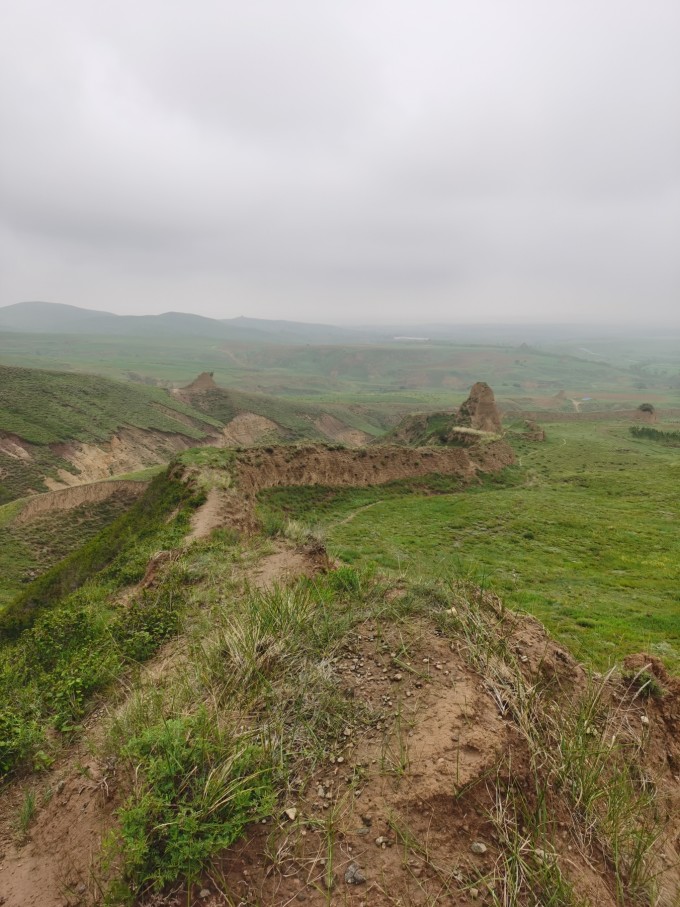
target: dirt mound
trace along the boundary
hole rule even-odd
[[[197,376],[197,378],[187,386],[181,388],[182,391],[192,393],[198,393],[218,389],[218,387],[213,378],[213,372],[203,372]]]
[[[243,412],[234,417],[224,428],[222,434],[226,446],[251,446],[264,439],[274,439],[280,437],[281,433],[280,428],[275,422],[263,416],[248,412]]]
[[[145,490],[147,483],[142,481],[107,481],[104,482],[78,486],[34,496],[27,501],[15,519],[15,524],[22,524],[28,522],[43,514],[61,510],[71,510],[85,504],[92,504],[101,502],[115,496],[123,495],[129,498],[137,497]]]
[[[545,902],[523,890],[515,897],[502,899],[504,880],[521,878],[529,867],[544,867],[546,881],[563,872],[580,903],[612,907],[644,902],[621,896],[612,866],[581,821],[566,801],[568,784],[553,786],[550,803],[537,802],[536,788],[539,766],[518,706],[528,696],[526,717],[541,717],[534,707],[549,688],[565,706],[587,693],[590,681],[581,666],[549,636],[536,619],[509,613],[494,596],[480,592],[479,607],[495,615],[487,624],[455,623],[461,603],[402,621],[370,617],[357,624],[323,667],[341,700],[362,705],[358,723],[339,724],[336,740],[320,756],[309,776],[295,777],[271,817],[248,828],[244,837],[219,857],[213,870],[188,892],[176,891],[145,901],[148,905],[225,907],[238,903],[276,907],[303,902],[311,907],[420,905],[509,904],[526,907]],[[12,830],[25,790],[8,788],[0,800],[0,882],[4,907],[74,907],[98,902],[100,875],[99,848],[126,790],[114,763],[92,760],[84,745],[31,784],[40,810],[23,845]],[[678,864],[680,801],[679,759],[680,682],[668,675],[659,661],[642,654],[626,661],[627,673],[602,680],[597,702],[607,707],[617,726],[608,725],[595,708],[583,730],[584,738],[606,748],[614,730],[643,768],[639,781],[659,790],[658,804],[667,834],[655,840],[653,856],[659,892],[655,907],[675,907],[680,886]],[[323,567],[316,554],[279,545],[257,563],[250,579],[260,587]],[[144,669],[148,684],[157,685],[182,663],[174,642]],[[630,677],[646,671],[663,683],[664,695],[644,699]],[[385,613],[409,596],[405,584],[398,583],[380,590]],[[513,825],[513,789],[527,810],[521,826]]]
[[[308,546],[304,548],[295,548],[290,545],[279,542],[275,545],[274,551],[261,559],[256,566],[249,580],[252,585],[259,589],[267,589],[277,584],[289,582],[297,577],[304,576],[310,577],[329,568],[329,559],[323,547]]]
[[[545,832],[533,840],[529,828],[518,830],[518,841],[502,837],[512,823],[509,789],[524,790],[530,810],[536,770],[526,738],[503,700],[503,686],[471,667],[461,642],[438,635],[426,621],[389,627],[369,621],[362,625],[335,659],[332,669],[343,696],[359,702],[374,719],[363,731],[345,730],[337,746],[295,797],[294,788],[279,817],[251,828],[248,836],[226,854],[212,878],[224,879],[219,888],[208,878],[195,889],[211,892],[206,901],[190,898],[192,904],[228,905],[236,892],[241,902],[274,906],[302,901],[312,907],[334,904],[392,907],[396,904],[511,904],[532,907],[538,902],[524,891],[502,900],[502,882],[516,843],[526,868],[534,861],[555,861],[583,903],[612,907],[634,900],[620,901],[615,875],[605,859],[583,841],[565,800],[556,802]],[[632,727],[631,745],[642,746],[662,792],[672,834],[658,842],[659,907],[674,907],[680,887],[677,859],[678,784],[664,760],[676,745],[650,711],[639,702],[623,708],[617,679],[603,686],[602,696],[621,718],[620,730]],[[520,665],[529,689],[556,683],[565,697],[582,695],[587,686],[586,674],[567,652],[553,642],[536,620],[511,615],[504,627],[507,643]],[[645,739],[643,719],[649,716],[651,730]],[[678,696],[674,694],[668,712],[678,709]],[[397,587],[390,596],[397,599],[403,594]],[[184,894],[172,904],[188,903]]]
[[[220,867],[230,891],[238,891],[244,903],[275,905],[303,901],[313,907],[336,903],[349,905],[454,904],[453,892],[463,895],[451,873],[455,865],[461,881],[471,867],[482,867],[490,860],[470,855],[471,842],[490,839],[484,819],[483,777],[492,775],[503,750],[511,744],[512,732],[477,676],[453,653],[449,641],[436,636],[426,624],[411,625],[402,633],[370,623],[366,623],[339,654],[333,669],[344,697],[360,700],[376,721],[362,733],[351,732],[309,781],[304,794],[285,805],[296,810],[295,820],[252,827],[249,838],[230,852]],[[274,866],[264,855],[273,838],[281,858]],[[392,655],[408,645],[407,669],[397,664]],[[356,866],[363,881],[358,884],[345,881],[351,866]],[[325,828],[332,828],[333,847],[330,851],[324,839]],[[215,892],[213,906],[228,902]],[[470,785],[470,796],[460,797],[458,792]]]
[[[500,434],[502,431],[501,416],[496,405],[493,390],[486,382],[477,382],[472,386],[469,396],[459,408],[456,421],[459,425],[468,427],[482,431]]]
[[[352,428],[330,414],[324,413],[315,420],[313,424],[318,431],[329,439],[342,443],[350,447],[360,447],[366,444],[371,438],[368,434],[360,430]]]

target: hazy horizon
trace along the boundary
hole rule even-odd
[[[399,0],[349,0],[345,3],[201,0],[190,8],[174,0],[93,4],[81,0],[28,0],[0,11],[5,43],[0,72],[0,306],[39,299],[125,315],[184,311],[215,318],[248,317],[360,326],[437,324],[620,325],[680,323],[680,5],[670,0],[613,3],[609,0],[516,0],[511,5],[494,0],[428,0],[416,6]]]
[[[657,330],[680,331],[680,322],[646,320],[637,322],[613,321],[568,321],[564,322],[517,319],[509,321],[497,320],[476,321],[472,320],[411,320],[385,317],[381,319],[365,320],[352,320],[339,318],[335,321],[310,318],[306,319],[287,318],[283,315],[273,318],[245,315],[235,315],[231,318],[268,322],[282,321],[322,327],[336,327],[348,330],[384,332],[414,331],[413,339],[423,339],[422,333],[429,329],[442,331],[458,328],[464,331],[478,330],[483,333],[507,329],[517,333],[524,329],[542,332],[547,336],[553,330],[568,330],[601,334],[602,338],[633,334],[650,339]],[[143,311],[132,313],[90,308],[64,303],[56,303],[45,300],[25,300],[18,303],[0,304],[0,315],[4,309],[16,306],[37,304],[63,306],[85,312],[93,312],[120,317],[144,318],[172,315],[195,315],[209,318],[214,317],[195,312],[176,310],[154,313]]]

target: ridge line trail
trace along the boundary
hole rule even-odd
[[[191,519],[191,529],[186,538],[187,543],[206,537],[215,529],[222,525],[222,506],[224,502],[224,497],[216,487],[212,487],[208,492],[205,502],[196,510]]]

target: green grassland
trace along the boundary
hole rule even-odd
[[[350,404],[414,403],[422,408],[443,408],[461,402],[471,384],[480,379],[492,384],[499,399],[522,408],[531,408],[536,398],[543,404],[562,389],[572,398],[591,397],[598,407],[636,403],[648,397],[660,405],[680,402],[680,374],[668,367],[674,352],[664,348],[658,365],[644,344],[636,358],[634,345],[609,344],[607,358],[589,355],[576,347],[559,350],[540,350],[524,345],[486,345],[443,341],[424,343],[400,342],[349,346],[312,344],[300,345],[233,342],[226,339],[190,336],[124,337],[94,335],[45,335],[4,332],[0,336],[0,361],[14,365],[90,372],[140,382],[175,384],[187,383],[203,370],[213,371],[217,384],[243,391],[292,397],[311,402]]]
[[[72,465],[67,461],[59,457],[47,446],[37,446],[32,450],[31,459],[22,459],[0,452],[0,505],[18,499],[34,492],[47,490],[43,480],[45,476],[56,476],[59,469],[74,472]]]
[[[45,758],[46,734],[50,725],[65,733],[73,728],[83,715],[87,701],[93,693],[111,683],[127,662],[146,658],[164,639],[176,632],[184,598],[181,576],[176,574],[164,592],[139,590],[133,601],[113,605],[113,593],[140,580],[153,553],[177,546],[187,532],[190,514],[205,496],[164,472],[153,481],[141,499],[91,539],[25,587],[0,614],[0,777],[27,760]]]
[[[324,526],[332,553],[357,567],[371,563],[411,575],[464,575],[500,593],[509,606],[531,611],[579,657],[602,667],[632,651],[647,650],[664,658],[675,670],[680,669],[680,546],[678,542],[680,455],[665,445],[630,436],[628,423],[548,424],[546,442],[516,441],[519,464],[474,489],[455,493],[430,479],[419,495],[412,484],[363,490],[277,489],[262,495],[264,520],[298,518]]]
[[[84,376],[60,372],[0,366],[0,428],[5,432],[15,434],[32,443],[41,445],[72,440],[85,441],[108,440],[115,431],[124,425],[184,434],[198,440],[204,436],[207,429],[218,424],[215,420],[197,412],[169,395],[163,389],[108,380],[94,375]]]

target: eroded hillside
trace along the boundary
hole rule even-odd
[[[35,493],[95,481],[167,461],[179,451],[220,436],[221,423],[177,400],[161,389],[78,374],[0,367],[0,503]]]
[[[243,394],[218,387],[206,372],[187,387],[170,394],[166,389],[78,374],[0,367],[0,504],[32,494],[94,482],[168,462],[179,452],[199,444],[222,447],[311,440],[332,440],[356,447],[384,431],[384,420],[377,411],[359,412],[336,406],[328,410],[256,394]]]

